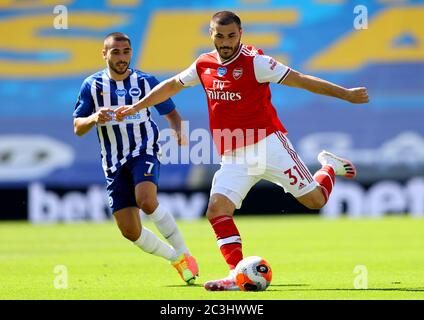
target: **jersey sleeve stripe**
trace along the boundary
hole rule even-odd
[[[180,77],[179,79],[178,79],[180,83],[184,86],[187,86],[185,84],[181,79]]]
[[[281,84],[288,75],[290,73],[291,69],[289,67],[282,77],[278,82],[278,84]]]

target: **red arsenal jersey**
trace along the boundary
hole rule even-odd
[[[216,50],[202,55],[187,69],[179,74],[179,81],[185,86],[191,86],[201,83],[207,95],[210,129],[217,149],[220,154],[237,148],[255,143],[276,131],[288,133],[278,118],[277,113],[271,102],[270,82],[281,83],[290,72],[290,68],[263,54],[263,52],[251,46],[241,44],[233,58],[225,61],[221,60]]]

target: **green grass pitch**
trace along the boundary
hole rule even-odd
[[[202,282],[227,275],[226,265],[217,247],[212,229],[206,219],[190,222],[178,221],[187,243],[198,261],[200,268],[200,277],[194,286],[186,286],[166,260],[148,255],[122,237],[113,221],[99,224],[85,223],[66,225],[31,225],[27,223],[0,222],[0,299],[107,299],[182,300],[221,299],[236,300],[265,299],[424,299],[424,219],[396,216],[379,219],[341,219],[331,220],[308,216],[266,216],[244,217],[238,216],[236,220],[243,240],[244,256],[258,255],[269,261],[273,271],[273,281],[266,292],[207,292],[202,286]],[[355,277],[362,275],[353,271],[358,264],[366,267],[369,289],[354,289]],[[55,278],[64,274],[55,266],[65,266],[67,271],[68,287],[60,289],[54,287]],[[157,230],[149,220],[145,222],[150,229]]]

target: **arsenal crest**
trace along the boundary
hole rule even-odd
[[[243,73],[243,68],[235,68],[233,71],[233,76],[235,80],[236,80],[240,79]]]

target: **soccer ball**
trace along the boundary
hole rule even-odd
[[[235,269],[236,279],[236,283],[242,291],[264,291],[270,285],[272,277],[272,271],[270,266],[263,258],[256,256],[251,256],[245,258],[238,263]]]

